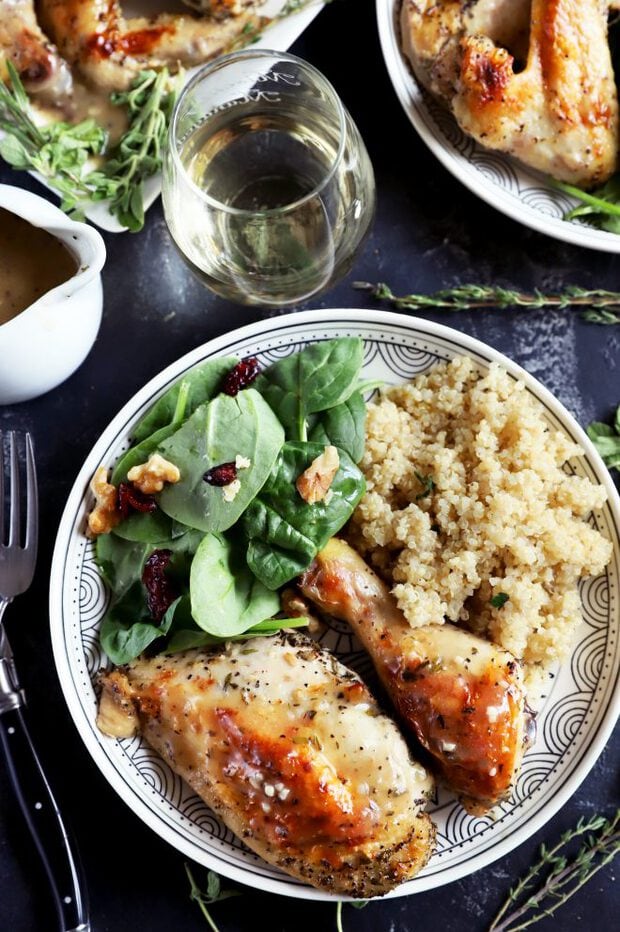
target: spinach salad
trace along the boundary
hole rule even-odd
[[[305,570],[330,538],[345,525],[365,491],[365,480],[357,465],[364,450],[366,408],[362,393],[372,386],[359,380],[364,354],[360,338],[341,338],[312,344],[259,372],[256,361],[230,357],[211,360],[190,370],[160,397],[133,430],[132,445],[113,467],[111,478],[120,513],[109,533],[98,534],[95,547],[97,564],[113,596],[99,633],[103,649],[114,664],[128,663],[146,649],[170,652],[242,638],[272,634],[281,628],[307,625],[307,618],[281,618],[279,589]],[[164,484],[155,494],[145,494],[128,481],[153,455],[178,468],[178,481]],[[327,490],[318,501],[301,495],[299,478],[312,472],[326,450],[336,447],[337,455]]]

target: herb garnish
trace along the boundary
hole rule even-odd
[[[206,891],[202,891],[196,882],[193,875],[189,864],[185,862],[185,869],[191,886],[190,895],[190,899],[197,903],[213,932],[219,932],[218,928],[211,916],[207,907],[223,900],[244,895],[245,891],[234,889],[221,889],[221,880],[218,874],[210,870],[207,873],[207,887]]]
[[[606,819],[602,816],[596,816],[585,822],[582,817],[574,828],[563,833],[558,843],[549,849],[543,844],[540,850],[540,857],[515,887],[511,889],[505,902],[489,927],[489,932],[519,932],[544,917],[553,915],[558,908],[575,894],[590,879],[620,852],[620,833],[618,829],[620,814],[620,809],[612,818]],[[572,841],[583,836],[587,836],[571,861],[565,851]],[[540,873],[548,869],[548,873],[542,878]],[[534,890],[537,880],[541,884]],[[507,912],[512,905],[513,911]]]
[[[159,170],[166,133],[176,94],[175,86],[167,70],[142,72],[134,79],[129,91],[110,95],[113,104],[126,107],[130,124],[116,146],[107,154],[107,134],[92,118],[73,125],[66,122],[55,122],[41,126],[36,125],[30,102],[16,69],[9,60],[7,64],[11,87],[0,81],[0,128],[6,135],[0,142],[0,154],[13,168],[35,170],[62,198],[61,209],[79,216],[94,202],[109,201],[109,209],[122,225],[133,231],[141,230],[144,222],[143,182]],[[107,160],[101,169],[87,170],[87,161],[93,157],[107,155]]]
[[[608,468],[613,468],[620,469],[620,404],[616,411],[615,418],[613,426],[600,422],[592,422],[587,428],[587,433],[593,444]]]
[[[575,186],[553,179],[552,183],[554,187],[579,200],[580,204],[570,210],[564,215],[564,219],[568,221],[585,217],[590,224],[603,230],[614,233],[620,233],[620,174],[616,172],[605,184],[591,192],[586,192]]]
[[[488,932],[520,932],[542,918],[552,915],[620,852],[620,809],[611,817],[595,816],[588,820],[580,819],[576,826],[562,834],[558,843],[549,849],[543,844],[540,850],[540,856],[515,887],[511,888],[505,902],[491,923]],[[234,889],[222,889],[220,877],[214,871],[208,871],[206,892],[202,891],[195,880],[189,865],[185,862],[185,869],[191,885],[190,896],[198,905],[213,932],[220,932],[208,910],[208,906],[229,898],[242,895],[246,891]],[[570,861],[566,851],[573,841],[585,835],[585,839]],[[336,908],[336,932],[344,932],[342,920],[343,902],[339,901]],[[364,908],[370,901],[360,900],[348,904],[358,909]],[[537,888],[533,889],[538,879],[542,880]],[[547,869],[548,873],[541,879],[541,873]]]
[[[509,601],[509,595],[503,592],[500,592],[496,594],[489,600],[491,605],[496,608],[501,609],[506,602]]]
[[[415,496],[415,500],[417,501],[429,496],[435,487],[435,483],[433,479],[430,475],[425,476],[415,470],[415,476],[423,487],[423,491]]]
[[[497,286],[466,284],[439,290],[429,294],[411,294],[403,296],[395,296],[386,283],[354,282],[354,288],[369,291],[374,298],[387,301],[399,310],[418,310],[429,309],[449,311],[460,311],[485,308],[503,310],[518,308],[533,310],[545,308],[558,309],[585,308],[581,313],[581,317],[589,322],[608,325],[620,323],[620,293],[598,289],[589,290],[576,286],[567,286],[561,293],[545,295],[537,289],[530,293],[522,292]]]

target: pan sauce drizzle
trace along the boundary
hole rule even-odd
[[[75,258],[59,240],[46,231],[36,227],[7,210],[0,208],[0,326],[14,318],[47,292],[73,277],[77,270],[78,264]]]

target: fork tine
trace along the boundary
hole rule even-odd
[[[26,454],[26,475],[27,513],[26,536],[24,545],[26,549],[36,547],[38,538],[38,510],[37,487],[37,480],[32,439],[31,435],[28,431],[25,436]]]
[[[9,527],[9,546],[14,545],[18,543],[20,524],[20,496],[19,465],[17,444],[14,430],[9,432],[10,445],[10,504]]]

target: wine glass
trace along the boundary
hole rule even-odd
[[[240,304],[281,306],[295,304],[321,292],[347,273],[373,219],[375,195],[373,170],[361,135],[329,82],[314,66],[288,53],[263,50],[244,50],[223,57],[199,70],[182,91],[172,116],[163,174],[163,206],[169,230],[184,259],[206,285],[220,295]]]

